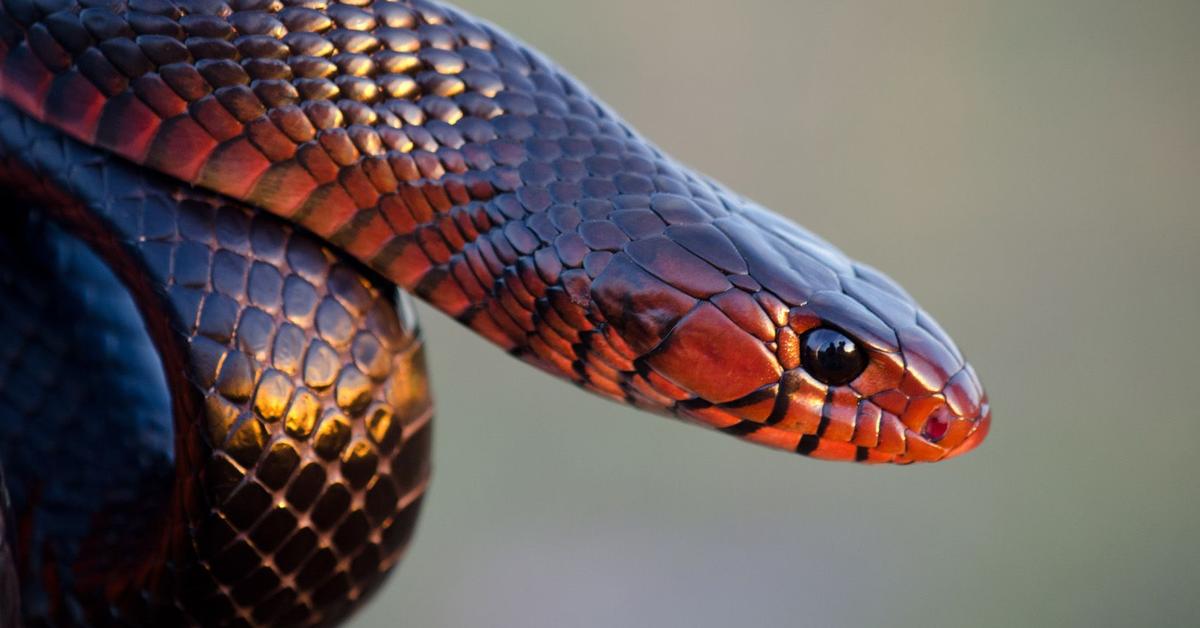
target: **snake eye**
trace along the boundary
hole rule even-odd
[[[828,385],[841,385],[852,381],[864,371],[867,365],[867,357],[852,339],[840,332],[829,328],[817,328],[804,335],[801,359],[804,369],[817,380]]]

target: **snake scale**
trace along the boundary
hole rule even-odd
[[[418,296],[518,358],[603,396],[764,445],[823,459],[881,463],[936,462],[972,449],[987,435],[989,404],[975,373],[939,326],[894,282],[798,226],[679,164],[652,145],[559,68],[502,31],[446,5],[414,0],[0,0],[0,290],[0,456],[7,481],[0,484],[0,625],[306,625],[335,623],[378,587],[409,541],[429,476],[431,406],[421,339],[405,292]]]

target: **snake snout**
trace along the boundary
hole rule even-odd
[[[985,396],[968,365],[939,391],[929,395],[910,399],[906,404],[906,409],[897,415],[905,431],[906,448],[896,456],[894,461],[899,463],[934,462],[960,455],[977,447],[986,436],[990,423],[990,410]]]
[[[991,429],[991,410],[984,404],[984,410],[982,415],[974,422],[974,426],[970,433],[964,441],[946,454],[946,459],[964,454],[973,449],[979,447],[979,443],[983,443],[983,439],[988,437],[988,433]]]
[[[991,414],[988,398],[973,368],[966,364],[943,385],[939,397],[945,400],[936,413],[932,413],[923,427],[923,433],[931,437],[936,436],[941,446],[947,451],[941,460],[960,455],[977,447],[985,438],[990,428]]]

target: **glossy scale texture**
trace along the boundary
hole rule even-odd
[[[44,208],[26,215],[51,217],[92,248],[113,272],[102,290],[89,290],[84,280],[95,264],[67,264],[62,279],[26,296],[10,286],[2,316],[18,345],[5,341],[4,416],[6,467],[22,498],[14,503],[14,516],[35,532],[17,551],[26,621],[59,625],[127,623],[160,625],[191,620],[209,624],[312,623],[335,620],[378,584],[410,537],[427,480],[431,407],[424,376],[423,349],[412,322],[399,319],[393,290],[359,267],[274,217],[193,190],[90,149],[0,105],[0,154],[4,156],[3,183]],[[174,416],[161,417],[175,450],[165,483],[88,488],[63,479],[77,468],[96,483],[129,466],[102,455],[120,455],[120,448],[162,441],[162,425],[140,426],[126,414],[137,405],[123,399],[106,373],[82,363],[77,353],[108,349],[127,356],[135,336],[85,318],[92,325],[78,330],[48,316],[53,312],[79,313],[101,298],[96,311],[112,317],[115,279],[126,286],[157,349]],[[21,377],[39,376],[48,354],[59,362],[40,378],[53,388],[40,406],[27,405],[37,394]],[[67,406],[63,388],[86,387],[90,377],[109,387],[82,397],[97,409]],[[48,306],[25,327],[20,310],[38,306],[38,296],[83,302],[69,308]],[[124,381],[131,394],[151,397],[162,388],[145,376]],[[61,342],[63,334],[91,334],[92,347]],[[60,235],[26,238],[44,250],[63,239]],[[53,524],[73,516],[85,527],[82,532]],[[7,264],[13,281],[35,269]],[[35,496],[59,488],[60,497],[43,505]],[[45,450],[29,462],[22,454],[36,446]],[[147,458],[147,452],[126,452],[129,462]],[[66,344],[61,355],[39,348]],[[83,372],[54,383],[74,368]]]
[[[0,24],[0,95],[16,107],[3,115],[11,183],[62,169],[62,154],[32,148],[33,136],[56,138],[69,156],[85,149],[57,134],[297,224],[378,274],[425,299],[521,359],[611,398],[729,433],[752,442],[826,459],[900,463],[935,461],[968,451],[985,437],[991,416],[980,382],[948,336],[905,292],[879,272],[849,259],[827,242],[689,170],[654,148],[563,71],[499,30],[444,5],[427,2],[224,2],[220,0],[105,2],[4,0]],[[865,369],[848,381],[815,377],[803,368],[802,339],[819,328],[845,334],[866,357]]]

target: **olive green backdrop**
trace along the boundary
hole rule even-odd
[[[520,364],[427,307],[422,309],[438,403],[434,481],[415,541],[399,570],[352,625],[409,627],[1050,626],[1196,625],[1200,620],[1200,416],[1200,242],[1200,1],[894,1],[461,0],[459,5],[506,28],[554,58],[668,152],[806,226],[900,281],[950,331],[979,372],[994,402],[993,434],[979,450],[948,463],[902,468],[823,463],[779,453],[605,402]]]

